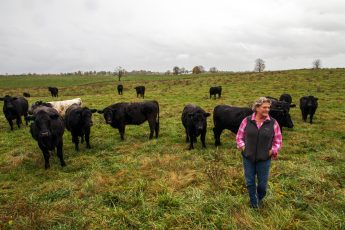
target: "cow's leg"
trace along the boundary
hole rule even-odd
[[[49,161],[50,155],[48,149],[40,145],[39,146],[43,154],[45,162],[45,169],[46,169],[50,168],[50,164]]]
[[[142,96],[144,100],[144,92],[142,95]]]
[[[210,100],[212,98],[212,94],[210,92]]]
[[[305,123],[307,119],[307,113],[303,111],[302,112],[302,118]]]
[[[85,132],[85,136],[86,146],[88,149],[91,149],[90,142],[90,132]]]
[[[28,125],[28,118],[27,120],[28,116],[28,113],[26,113],[28,112],[24,113],[24,117],[26,125]]]
[[[75,145],[75,150],[78,151],[79,151],[79,139],[77,134],[76,133],[72,133],[72,141]]]
[[[120,125],[118,129],[120,134],[121,140],[124,140],[125,126],[126,125]]]
[[[213,129],[215,141],[215,146],[217,146],[221,145],[220,138],[221,134],[223,130],[224,129],[217,129],[215,126]]]
[[[60,160],[60,163],[62,167],[66,166],[66,164],[63,158],[63,143],[62,136],[58,142],[57,147],[57,154]]]
[[[186,136],[186,142],[188,143],[190,139],[187,128],[185,128]]]
[[[206,130],[206,129],[202,131],[201,136],[202,147],[205,148],[206,148],[205,142]]]
[[[193,132],[190,132],[190,143],[189,150],[190,150],[194,149],[193,142],[193,141],[195,138]]]
[[[21,124],[22,123],[21,116],[19,115],[17,115],[16,122],[19,129]]]
[[[6,118],[10,126],[12,132],[13,128],[13,123],[12,119],[8,118]]]
[[[310,116],[310,124],[312,124],[313,117],[314,113],[311,113]]]
[[[219,93],[219,98],[221,98],[221,93]]]

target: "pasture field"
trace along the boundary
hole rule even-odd
[[[91,131],[91,150],[87,150],[83,143],[78,154],[74,149],[70,133],[66,130],[64,136],[64,154],[67,167],[61,168],[56,154],[52,153],[50,169],[44,170],[43,155],[29,133],[29,127],[17,128],[11,132],[2,111],[0,117],[0,229],[293,229],[345,229],[345,105],[344,101],[345,69],[325,69],[321,70],[297,70],[254,73],[210,74],[178,76],[123,76],[124,94],[120,97],[116,92],[117,77],[56,76],[42,77],[0,77],[0,95],[20,95],[25,91],[31,93],[30,104],[38,100],[50,101],[81,97],[85,106],[101,109],[113,103],[122,101],[131,102],[144,100],[136,97],[134,86],[145,85],[147,90],[145,100],[156,99],[160,105],[160,135],[158,139],[148,140],[149,128],[147,122],[140,126],[126,126],[125,141],[120,140],[118,131],[105,124],[103,115],[93,114],[94,125]],[[207,149],[202,149],[199,138],[193,151],[188,151],[180,115],[185,104],[194,103],[211,113],[216,105],[223,104],[238,106],[248,106],[258,97],[267,95],[278,97],[283,93],[290,93],[297,106],[290,111],[295,127],[283,131],[283,147],[277,160],[272,162],[268,192],[263,207],[258,210],[249,209],[249,199],[245,185],[240,153],[236,150],[235,135],[226,130],[221,137],[222,145],[216,149],[214,145],[212,116],[208,118],[208,127],[206,139]],[[313,95],[319,98],[319,107],[316,112],[313,125],[302,122],[299,106],[299,97]],[[222,85],[224,94],[220,100],[209,99],[208,89],[213,85]],[[59,99],[52,99],[46,86],[59,86]]]

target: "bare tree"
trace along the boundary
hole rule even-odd
[[[319,59],[317,59],[313,61],[313,68],[316,69],[320,69],[321,67],[321,60]]]
[[[265,68],[265,64],[264,60],[263,60],[260,58],[259,58],[255,60],[255,66],[254,71],[261,72],[263,72]]]
[[[198,74],[202,72],[201,71],[199,66],[195,66],[192,70],[193,75],[194,74]]]
[[[125,74],[126,70],[120,66],[118,66],[115,70],[115,75],[119,76],[118,77],[118,80],[121,81],[121,76],[122,78]]]
[[[217,73],[218,71],[216,67],[211,67],[209,70],[209,72],[213,73]]]
[[[180,68],[178,66],[174,66],[176,67],[173,67],[173,73],[174,75],[178,75],[180,72]]]

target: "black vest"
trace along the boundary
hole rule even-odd
[[[274,125],[275,121],[271,116],[270,120],[265,120],[259,130],[255,120],[251,120],[251,116],[247,116],[247,124],[245,128],[245,137],[244,135],[245,142],[245,149],[243,153],[242,153],[244,157],[248,158],[251,162],[264,161],[270,159],[269,151],[272,147],[272,144],[274,136]]]

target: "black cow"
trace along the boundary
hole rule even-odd
[[[186,142],[190,142],[189,150],[194,149],[193,143],[196,142],[198,136],[200,135],[201,143],[202,143],[202,147],[206,148],[205,142],[205,138],[207,129],[207,117],[210,116],[210,113],[206,113],[204,110],[199,107],[195,105],[189,104],[184,107],[182,114],[181,120],[186,132]]]
[[[224,129],[228,129],[235,134],[236,134],[243,119],[248,116],[254,112],[249,108],[245,107],[236,107],[225,105],[219,105],[214,108],[213,116],[214,126],[213,130],[215,141],[215,145],[217,146],[221,144],[220,139],[221,134]],[[293,123],[290,115],[287,110],[281,109],[271,109],[269,113],[274,119],[276,119],[282,131],[282,127],[293,128]]]
[[[11,130],[13,130],[13,124],[12,120],[16,119],[16,122],[19,129],[22,123],[21,116],[24,116],[25,119],[28,115],[28,101],[23,97],[12,97],[8,95],[4,96],[6,97],[0,98],[0,101],[4,101],[3,110],[5,116],[10,126]],[[26,125],[28,124],[26,120]]]
[[[122,140],[124,139],[125,127],[128,124],[139,125],[143,123],[147,120],[149,124],[150,130],[150,134],[149,139],[152,139],[154,131],[155,133],[155,137],[158,138],[159,128],[159,105],[157,101],[148,101],[144,102],[126,103],[124,102],[120,103],[116,103],[107,107],[103,110],[99,110],[98,113],[103,113],[106,123],[111,125],[114,128],[118,128]]]
[[[58,97],[58,88],[54,87],[48,87],[48,89],[50,92],[52,97]]]
[[[58,158],[59,156],[61,166],[66,166],[65,162],[63,158],[63,143],[64,123],[62,118],[56,110],[52,108],[43,106],[39,109],[35,110],[34,114],[27,119],[35,121],[30,125],[30,132],[32,136],[38,143],[38,145],[42,152],[45,160],[45,169],[50,168],[49,159],[50,156],[49,151],[55,150],[56,147]]]
[[[117,87],[118,93],[119,95],[123,95],[123,85],[121,84],[120,83]]]
[[[29,97],[32,96],[28,93],[27,92],[23,92],[23,96],[25,97]]]
[[[289,112],[290,108],[296,107],[296,105],[295,104],[291,104],[291,102],[287,102],[283,100],[278,100],[275,98],[268,96],[267,96],[271,101],[271,108],[274,109],[283,109]],[[284,95],[283,93],[282,97]]]
[[[72,136],[72,141],[75,145],[75,150],[79,152],[79,137],[81,137],[81,143],[85,142],[84,141],[84,136],[86,143],[86,147],[90,149],[91,148],[90,143],[90,131],[92,124],[93,126],[92,117],[92,113],[94,113],[98,110],[94,109],[90,109],[86,107],[82,107],[76,104],[72,104],[66,111],[64,119],[67,130],[71,132]]]
[[[138,86],[136,87],[135,87],[137,95],[138,96],[136,97],[141,96],[144,98],[145,90],[145,86]]]
[[[310,124],[312,124],[313,117],[318,106],[318,98],[317,98],[313,96],[304,96],[300,98],[300,107],[302,114],[302,118],[304,122],[306,122],[308,114],[310,115]]]
[[[216,99],[216,95],[218,94],[218,98],[222,97],[221,96],[222,88],[221,86],[216,86],[218,87],[210,87],[209,94],[210,92],[210,100],[213,94],[214,96],[215,100]]]
[[[28,111],[28,114],[32,115],[35,111],[35,110],[39,109],[43,106],[44,107],[48,107],[53,108],[52,104],[45,102],[41,101],[38,101],[34,102],[31,106]]]
[[[282,94],[279,99],[279,101],[284,101],[290,104],[292,103],[292,98],[290,94]]]

